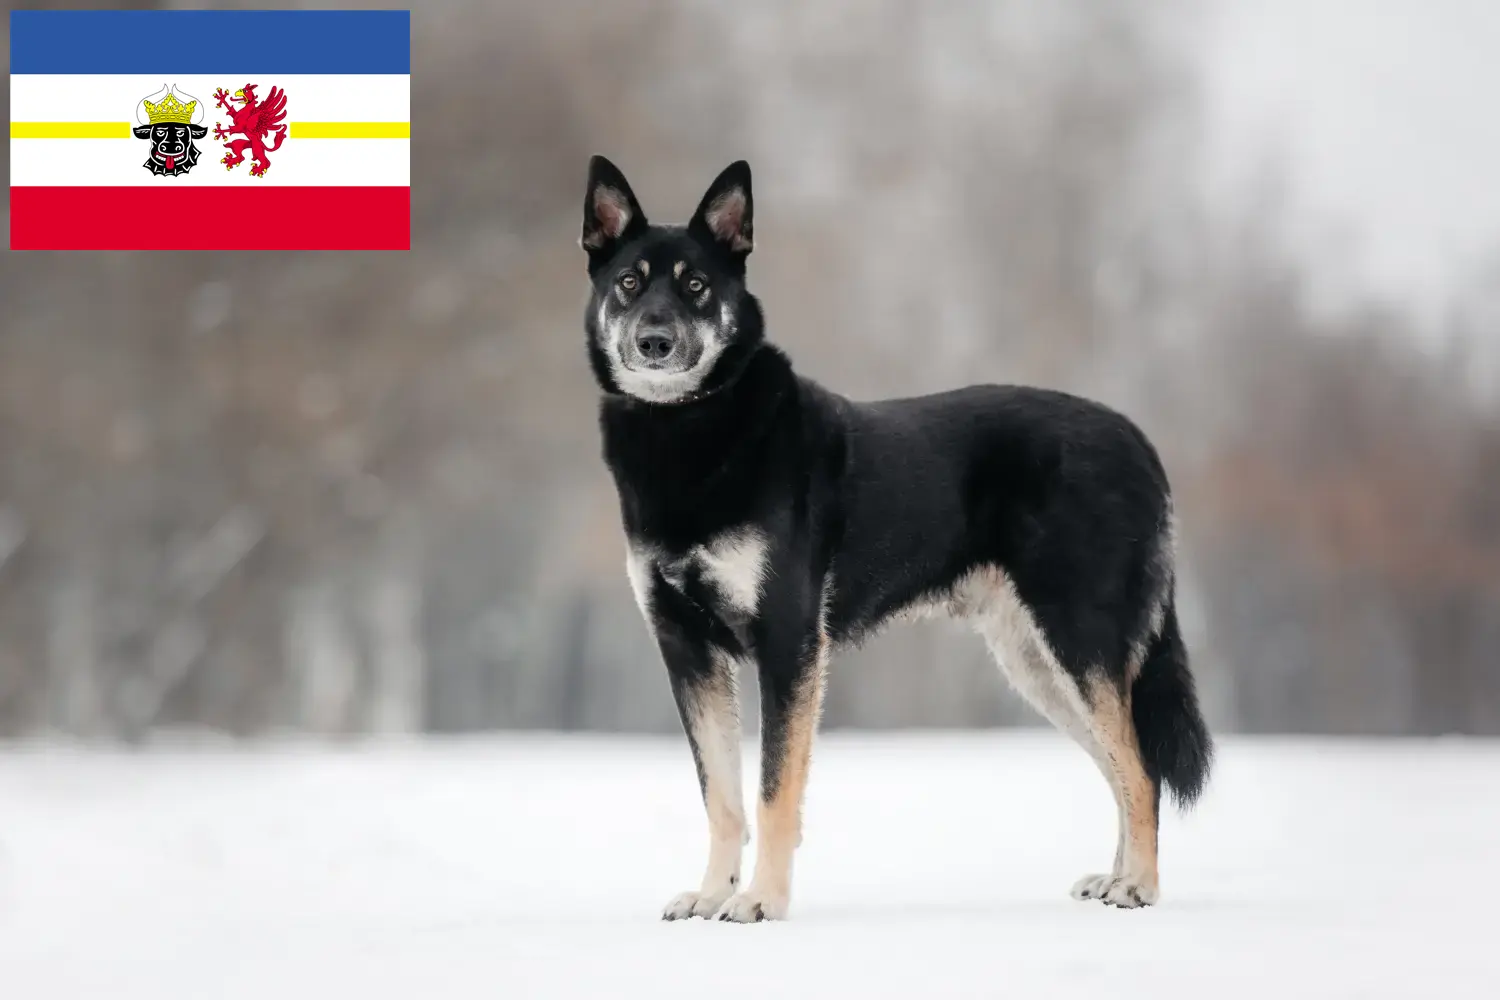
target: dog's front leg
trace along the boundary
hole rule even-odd
[[[693,616],[674,614],[671,607],[662,607],[653,622],[682,722],[692,751],[707,814],[710,838],[708,863],[699,889],[680,894],[667,903],[662,919],[673,920],[694,916],[711,917],[740,885],[741,857],[747,833],[743,802],[735,657],[713,644]]]
[[[746,922],[785,918],[789,907],[793,856],[801,841],[802,806],[809,770],[812,746],[821,714],[828,643],[819,622],[798,633],[778,635],[774,629],[757,644],[762,704],[762,749],[761,780],[757,822],[758,844],[754,877],[748,888],[729,899],[716,915],[719,920]]]

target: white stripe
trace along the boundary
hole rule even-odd
[[[287,92],[287,121],[410,121],[409,75],[274,75],[227,73],[208,76],[138,75],[11,75],[10,119],[14,122],[43,121],[131,121],[139,101],[160,91],[165,83],[197,98],[203,103],[204,118],[199,121],[211,130],[216,120],[228,124],[228,114],[214,104],[213,92],[220,86],[231,93],[250,81],[263,99],[273,84]]]
[[[249,159],[229,172],[219,161],[226,149],[210,136],[196,142],[200,157],[190,172],[173,177],[155,176],[143,166],[151,145],[144,139],[10,139],[11,186],[258,186],[410,186],[410,141],[402,139],[357,139],[323,140],[287,138],[279,149],[268,154],[272,167],[263,178],[249,177]]]

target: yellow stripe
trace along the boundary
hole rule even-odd
[[[370,139],[375,138],[410,139],[410,127],[408,122],[325,122],[295,121],[290,123],[290,138],[338,139]]]
[[[11,122],[10,137],[14,139],[70,139],[129,138],[133,135],[130,122]],[[320,139],[368,139],[377,138],[410,139],[410,127],[408,122],[289,122],[291,137]]]
[[[131,138],[131,125],[127,122],[11,122],[9,136],[13,139],[70,139]]]

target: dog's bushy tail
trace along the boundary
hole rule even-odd
[[[1158,787],[1163,784],[1171,791],[1179,807],[1186,810],[1199,798],[1206,784],[1213,756],[1213,743],[1203,720],[1178,623],[1174,600],[1169,599],[1160,632],[1150,644],[1131,692],[1132,716],[1146,770]]]

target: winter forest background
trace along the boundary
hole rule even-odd
[[[1325,65],[1330,89],[1306,94],[1309,106],[1353,93],[1400,68],[1361,58],[1361,33],[1496,41],[1495,11],[1481,3],[1267,3],[1247,27],[1247,1],[906,3],[895,0],[551,0],[541,3],[460,0],[413,5],[413,252],[406,254],[9,254],[0,275],[0,736],[49,732],[127,741],[186,726],[238,734],[535,728],[670,731],[678,726],[663,673],[628,591],[613,488],[598,456],[593,390],[582,347],[583,259],[575,244],[587,156],[603,151],[623,167],[654,218],[684,218],[720,167],[743,155],[755,168],[758,248],[749,265],[773,334],[806,372],[857,398],[925,392],[969,381],[1029,381],[1093,395],[1132,414],[1162,449],[1179,500],[1185,623],[1212,724],[1240,731],[1500,734],[1500,233],[1478,190],[1467,235],[1480,249],[1459,269],[1411,251],[1442,278],[1439,292],[1350,280],[1361,242],[1299,201],[1297,184],[1320,167],[1266,150],[1229,149],[1234,171],[1214,171],[1225,45],[1268,75],[1301,61]],[[830,727],[981,726],[1032,721],[970,634],[936,623],[896,630],[835,663],[825,719]],[[1455,49],[1450,89],[1422,107],[1375,106],[1391,120],[1446,120],[1474,145],[1435,152],[1438,164],[1494,155],[1493,90],[1473,89]],[[1466,195],[1438,170],[1395,192],[1381,209],[1398,221]],[[1419,155],[1425,137],[1391,127],[1390,156]]]

